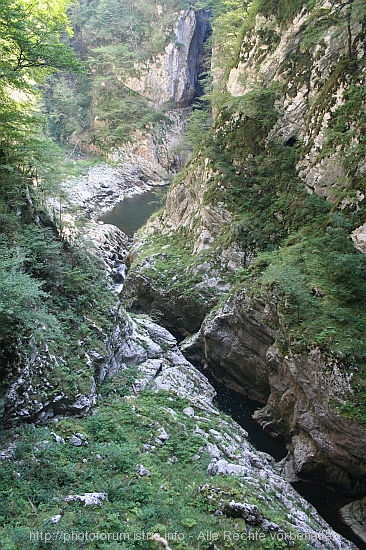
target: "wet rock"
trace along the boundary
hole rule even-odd
[[[201,351],[206,367],[220,382],[254,399],[266,404],[264,408],[255,412],[254,416],[264,428],[274,435],[282,434],[288,441],[289,455],[282,463],[282,474],[294,482],[300,476],[313,476],[345,486],[356,494],[362,494],[366,488],[366,429],[355,422],[342,418],[335,410],[334,404],[343,402],[345,396],[350,395],[351,389],[349,376],[340,361],[326,359],[317,348],[307,354],[282,356],[274,342],[280,330],[275,305],[249,300],[243,291],[233,295],[220,307],[206,318],[198,334],[184,342],[182,348],[187,356],[197,357]]]
[[[72,207],[80,209],[86,218],[97,221],[104,212],[112,210],[115,205],[126,197],[146,192],[154,186],[165,185],[169,179],[167,172],[157,163],[153,165],[138,155],[121,151],[113,158],[117,166],[112,166],[106,163],[101,163],[90,167],[87,175],[69,179],[63,186],[69,197]],[[72,222],[71,210],[64,207],[63,216],[67,222],[69,213]]]
[[[319,349],[314,349],[308,354],[283,357],[276,349],[272,349],[274,360],[271,364],[269,380],[271,385],[271,394],[265,407],[255,412],[255,418],[267,429],[276,433],[292,434],[290,445],[290,455],[286,458],[287,470],[296,474],[311,475],[342,485],[355,494],[362,494],[366,489],[366,429],[352,420],[348,420],[338,415],[333,404],[343,402],[344,397],[351,392],[349,382],[341,363],[324,358]]]

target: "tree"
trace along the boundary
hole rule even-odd
[[[39,87],[45,77],[54,71],[62,68],[76,70],[81,69],[81,63],[66,43],[62,42],[64,36],[72,34],[65,11],[70,0],[2,0],[0,7],[0,168],[10,170],[26,167],[31,161],[33,148],[26,145],[34,142],[42,129],[44,121],[38,109],[40,92]],[[25,151],[30,152],[30,157],[24,156]]]
[[[66,43],[62,43],[62,36],[72,34],[71,28],[69,27],[65,10],[70,0],[2,0],[0,7],[0,91],[4,94],[4,87],[9,86],[19,90],[30,89],[45,76],[54,70],[67,67],[75,69],[80,67],[80,63]]]

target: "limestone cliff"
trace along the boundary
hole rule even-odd
[[[174,39],[170,41],[165,48],[164,52],[150,59],[135,63],[134,70],[135,76],[129,76],[125,81],[125,86],[148,100],[151,108],[155,110],[165,106],[164,111],[167,123],[162,125],[157,133],[152,124],[149,132],[136,132],[130,144],[125,144],[122,150],[138,155],[157,169],[162,167],[169,173],[183,167],[186,158],[181,158],[179,154],[174,153],[174,149],[185,130],[190,113],[192,102],[200,94],[199,83],[199,76],[202,70],[202,64],[205,56],[204,49],[205,42],[211,30],[208,11],[203,10],[199,11],[190,9],[179,12],[173,33]]]
[[[210,31],[209,14],[204,11],[190,10],[180,12],[179,17],[174,29],[175,40],[170,42],[165,48],[165,52],[146,62],[135,66],[138,76],[130,77],[125,81],[126,86],[148,98],[156,108],[164,103],[170,101],[181,107],[188,107],[197,94],[198,82],[198,76],[200,72],[203,58],[203,45]]]
[[[349,234],[362,235],[365,212],[364,110],[365,100],[365,12],[362,2],[318,2],[278,3],[277,8],[261,3],[250,5],[244,19],[238,48],[227,73],[220,69],[224,44],[214,46],[213,66],[219,97],[215,96],[213,130],[187,168],[170,188],[164,213],[149,223],[134,253],[138,260],[132,267],[127,292],[130,304],[150,308],[140,297],[154,288],[154,310],[159,309],[161,321],[174,326],[174,309],[165,296],[166,285],[178,296],[185,277],[187,301],[202,304],[208,289],[212,290],[210,307],[221,302],[203,322],[200,330],[184,347],[190,357],[201,360],[220,380],[267,405],[256,417],[273,432],[287,435],[289,447],[288,473],[323,476],[363,494],[366,486],[365,455],[366,428],[362,425],[362,403],[364,372],[362,340],[363,313],[357,319],[358,301],[364,294],[364,275],[352,281],[355,270],[342,274],[342,263],[365,265],[361,254],[352,247]],[[164,248],[164,259],[153,269],[148,250]],[[183,333],[191,332],[188,318],[175,323]],[[224,290],[215,283],[219,280],[231,288],[229,296],[223,299]],[[220,36],[214,22],[214,39]],[[197,317],[204,320],[200,305]],[[341,340],[348,334],[348,345]]]
[[[363,121],[357,120],[358,108],[353,111],[348,107],[348,114],[341,131],[348,142],[349,150],[345,150],[345,142],[338,137],[330,144],[329,125],[334,129],[338,116],[357,88],[362,102],[362,89],[365,85],[364,57],[365,53],[364,30],[364,11],[360,1],[350,2],[317,2],[311,10],[306,5],[296,14],[290,24],[282,25],[273,17],[266,17],[258,12],[251,33],[244,36],[238,61],[230,71],[227,82],[227,89],[232,96],[240,97],[254,89],[271,87],[275,83],[283,88],[278,100],[281,117],[270,133],[269,139],[279,139],[289,143],[301,140],[304,145],[304,151],[298,161],[299,174],[311,192],[315,191],[333,201],[338,200],[350,177],[350,167],[345,168],[345,157],[352,160],[352,175],[360,184],[365,175],[364,155],[361,149]],[[362,188],[358,190],[354,180],[354,202],[363,200]]]

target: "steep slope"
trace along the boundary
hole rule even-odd
[[[104,154],[110,157],[120,148],[169,171],[175,171],[185,161],[172,149],[184,131],[192,102],[199,93],[198,79],[205,55],[204,44],[210,32],[209,16],[206,9],[194,10],[188,1],[171,0],[160,4],[150,0],[126,3],[120,0],[78,0],[70,10],[70,18],[75,32],[70,44],[85,63],[85,72],[75,77],[68,74],[59,74],[49,81],[45,91],[45,107],[53,136],[63,144],[71,144],[76,152],[84,151],[94,154]]]
[[[226,49],[221,26],[230,19],[230,11],[213,23],[214,52],[213,61],[214,90],[212,96],[215,118],[212,130],[184,172],[171,187],[164,212],[148,224],[137,243],[127,289],[127,301],[134,309],[147,309],[162,322],[184,334],[199,331],[184,347],[189,357],[199,358],[220,380],[267,405],[256,417],[272,432],[286,435],[290,453],[287,475],[312,475],[338,482],[360,495],[366,489],[365,452],[365,309],[366,301],[365,258],[353,245],[351,233],[361,234],[365,216],[365,50],[365,9],[361,2],[253,2],[241,16],[243,23],[238,32],[238,11],[232,12],[233,32],[239,35],[239,47]],[[230,58],[230,67],[223,71],[222,62]]]
[[[129,316],[121,308],[103,272],[103,265],[87,252],[91,244],[84,240],[71,242],[64,238],[61,205],[64,190],[57,186],[59,210],[52,221],[45,205],[51,194],[45,165],[41,177],[35,170],[36,163],[25,166],[25,160],[32,157],[34,142],[21,141],[21,133],[8,136],[7,147],[16,150],[16,157],[1,152],[1,233],[0,298],[1,379],[6,422],[1,427],[2,448],[0,454],[2,473],[1,541],[9,549],[43,548],[49,544],[54,548],[134,548],[159,547],[160,543],[182,549],[211,547],[214,541],[226,548],[245,548],[318,548],[343,549],[355,547],[331,530],[315,511],[279,475],[271,457],[257,452],[248,444],[244,430],[214,409],[214,390],[181,353],[173,336],[144,316]],[[235,271],[235,267],[250,260],[238,242],[229,248],[222,242],[219,262],[213,273],[209,257],[203,272],[211,276],[204,307],[208,310],[230,287],[222,266]],[[104,228],[100,247],[109,260],[113,245],[113,258],[123,259],[125,238],[116,230]],[[213,225],[219,237],[222,224],[233,220],[231,213],[222,215],[219,208],[206,208],[203,194],[207,228]],[[198,241],[191,264],[193,284],[198,283],[195,274],[197,255],[215,242],[213,230]],[[187,258],[192,244],[183,232],[179,245]],[[189,287],[186,296],[197,310],[197,296],[205,289],[202,283],[195,296]],[[121,7],[121,3],[100,2],[101,7]],[[133,13],[134,2],[123,2],[124,7]],[[199,349],[205,336],[202,332],[195,345]],[[271,333],[265,347],[278,335]],[[230,257],[231,250],[237,254],[234,262]],[[29,157],[20,156],[27,149]]]

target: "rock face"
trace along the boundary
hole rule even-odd
[[[60,365],[67,363],[63,357],[56,357],[50,353],[47,344],[40,343],[33,339],[32,346],[32,353],[27,356],[24,361],[19,354],[19,360],[13,367],[11,374],[13,381],[4,396],[5,403],[4,410],[4,415],[7,421],[12,420],[30,422],[44,422],[57,415],[82,415],[88,413],[96,401],[96,385],[94,379],[91,375],[84,380],[84,392],[76,394],[60,387],[60,381],[52,376],[52,369],[59,371]]]
[[[130,325],[131,331],[127,339],[120,349],[124,362],[119,368],[128,368],[128,364],[138,364],[138,372],[135,384],[137,395],[130,400],[138,399],[138,393],[145,388],[149,388],[156,392],[163,390],[187,400],[189,404],[182,413],[197,423],[193,435],[201,437],[204,442],[196,458],[200,461],[202,453],[208,452],[211,458],[206,472],[212,476],[212,483],[201,486],[200,491],[205,498],[216,506],[216,514],[220,513],[235,518],[244,518],[249,525],[257,525],[265,532],[272,531],[291,545],[291,536],[297,536],[269,521],[257,506],[236,499],[228,492],[224,492],[215,486],[215,476],[236,476],[243,479],[246,487],[254,487],[257,495],[263,495],[263,500],[267,502],[270,491],[275,495],[273,505],[287,511],[287,528],[297,531],[299,539],[305,538],[312,548],[346,549],[355,547],[332,530],[309,504],[300,497],[282,477],[277,474],[274,460],[268,455],[255,451],[248,441],[246,432],[233,421],[221,418],[213,402],[215,391],[204,376],[197,371],[183,356],[177,347],[175,339],[164,329],[153,323],[145,316],[133,319]],[[169,439],[169,417],[177,421],[176,411],[168,408],[164,425],[153,424],[157,433],[153,445],[145,444],[145,451],[153,453],[156,445],[164,445]],[[146,476],[150,474],[142,464],[138,465],[140,476]],[[216,429],[208,428],[211,417],[215,417]],[[186,427],[181,423],[183,432],[187,432]],[[110,370],[106,375],[111,376],[114,372]]]
[[[267,350],[275,342],[275,332],[263,324],[270,314],[268,306],[258,301],[252,302],[242,294],[240,298],[230,299],[222,306],[207,316],[202,325],[199,332],[193,339],[183,342],[182,349],[187,356],[193,358],[199,356],[200,350],[206,367],[222,383],[238,392],[245,392],[247,396],[260,402],[265,402],[269,396],[270,388],[268,377]]]
[[[212,306],[212,302],[204,303],[198,303],[194,300],[173,288],[163,290],[158,286],[154,286],[154,281],[140,273],[131,273],[127,278],[124,288],[123,297],[123,302],[129,310],[138,313],[148,312],[152,316],[155,321],[160,323],[171,331],[176,332],[188,333],[187,330],[199,330],[200,325]]]
[[[130,166],[132,173],[142,170],[146,177],[152,181],[158,181],[160,175],[165,181],[170,181],[172,175],[182,168],[187,160],[186,153],[178,153],[176,149],[186,129],[188,120],[192,110],[191,106],[185,107],[180,107],[173,104],[172,108],[163,112],[168,122],[157,128],[152,126],[147,133],[136,131],[130,142],[126,143],[111,155],[112,161],[126,163]]]
[[[366,517],[366,497],[343,507],[340,511],[341,515],[344,520],[352,529],[365,544],[366,542],[366,531],[364,518]]]
[[[234,97],[243,96],[254,89],[270,87],[273,82],[284,85],[284,92],[277,101],[282,113],[281,118],[270,134],[273,139],[280,139],[290,144],[302,139],[307,146],[306,154],[298,162],[299,174],[310,190],[333,202],[343,188],[348,177],[343,162],[344,154],[330,148],[328,154],[324,155],[324,145],[331,115],[345,103],[345,96],[352,85],[352,79],[348,74],[346,60],[344,67],[340,61],[350,55],[356,65],[365,55],[361,2],[346,4],[337,2],[332,8],[328,2],[320,1],[310,10],[305,7],[283,29],[274,18],[257,14],[252,32],[244,35],[239,62],[231,69],[227,82],[227,90]],[[318,36],[311,36],[310,28],[323,25],[327,28],[320,41]],[[355,171],[364,174],[363,156],[356,159]],[[355,129],[353,146],[357,149],[357,144],[361,139],[361,128]],[[360,85],[364,85],[365,74],[363,70]],[[336,15],[333,21],[330,14]],[[355,197],[356,204],[359,199]]]
[[[182,168],[187,160],[186,153],[178,153],[173,149],[179,142],[185,131],[194,98],[200,95],[199,77],[205,55],[204,50],[204,44],[211,31],[209,15],[205,10],[197,11],[190,9],[177,14],[178,19],[174,31],[174,37],[166,47],[164,53],[146,61],[135,65],[135,71],[138,76],[131,76],[126,79],[125,86],[148,99],[152,108],[159,109],[164,105],[164,115],[168,122],[157,131],[153,126],[146,132],[136,132],[131,142],[127,143],[111,156],[114,160],[127,155],[132,161],[135,167],[140,166],[145,173],[155,171],[160,174],[165,171],[164,179],[169,180],[171,174]]]
[[[271,394],[266,406],[254,415],[260,423],[270,429],[272,424],[276,430],[283,430],[291,435],[290,451],[292,455],[290,460],[292,471],[299,475],[325,478],[349,488],[355,495],[363,493],[366,489],[366,429],[353,421],[342,418],[337,412],[337,405],[343,404],[347,395],[352,391],[349,382],[349,378],[338,360],[326,360],[318,349],[313,350],[306,356],[295,355],[283,358],[274,348],[268,350],[268,363],[271,370],[269,376]]]
[[[146,192],[153,187],[165,185],[169,182],[170,178],[165,169],[157,163],[151,163],[137,154],[117,153],[113,157],[117,165],[113,167],[105,162],[89,168],[88,175],[68,180],[64,185],[64,189],[72,206],[80,209],[86,218],[96,220],[104,213],[112,209],[115,205],[126,197]]]
[[[189,170],[183,181],[177,181],[170,187],[164,210],[161,216],[148,223],[145,229],[147,233],[157,231],[167,234],[184,229],[189,233],[193,254],[198,254],[211,249],[217,242],[218,238],[232,221],[232,216],[225,202],[212,203],[206,200],[207,188],[213,184],[215,175],[210,166],[208,159],[200,158],[200,164]],[[216,255],[219,251],[221,268],[233,272],[246,263],[246,257],[245,252],[235,245],[235,244],[218,248]]]
[[[281,354],[275,343],[284,341],[283,320],[277,311],[275,291],[270,299],[249,300],[243,287],[236,288],[230,275],[253,262],[253,254],[246,242],[245,226],[250,224],[250,219],[237,223],[228,195],[233,192],[234,202],[243,179],[250,180],[253,158],[258,154],[255,142],[247,158],[225,157],[225,147],[229,142],[231,128],[243,122],[242,140],[250,139],[250,132],[245,133],[245,124],[250,124],[250,93],[273,88],[278,116],[265,138],[265,148],[275,141],[289,148],[301,142],[295,166],[296,174],[311,195],[315,193],[345,211],[362,212],[364,196],[363,126],[356,106],[364,101],[357,94],[359,84],[364,85],[364,12],[358,0],[349,4],[318,1],[312,8],[304,7],[287,20],[258,12],[248,23],[239,54],[233,63],[227,78],[217,67],[220,61],[214,51],[213,68],[220,86],[233,98],[227,101],[231,109],[226,117],[217,108],[216,121],[207,153],[203,148],[195,157],[183,176],[170,187],[164,212],[146,227],[144,241],[158,239],[160,247],[172,242],[174,234],[182,232],[190,245],[190,254],[196,258],[190,269],[190,275],[201,277],[203,265],[208,279],[224,272],[233,294],[227,299],[221,294],[212,305],[216,305],[196,331],[197,324],[183,326],[186,332],[197,332],[182,348],[187,357],[204,362],[219,380],[266,405],[257,415],[258,420],[273,433],[287,434],[291,457],[284,466],[288,476],[307,475],[323,477],[343,485],[361,495],[366,488],[365,453],[365,428],[340,416],[336,411],[353,392],[346,365],[326,358],[315,348],[301,355],[291,351]],[[152,312],[157,306],[162,311],[161,322],[173,326],[177,317],[171,304],[166,308],[166,289],[153,271],[144,272],[151,259],[146,256],[143,263],[132,264],[131,279],[126,283],[135,305]],[[186,302],[198,321],[202,312],[194,298],[197,285],[193,282]],[[357,248],[364,250],[364,225],[352,233]],[[225,145],[214,148],[220,137]],[[229,176],[232,185],[224,187]],[[214,164],[219,152],[223,156]],[[338,133],[341,126],[343,139]]]
[[[125,83],[126,86],[148,98],[156,108],[168,101],[172,101],[182,108],[190,105],[193,99],[197,94],[198,77],[202,53],[202,48],[210,30],[208,15],[205,11],[195,11],[191,9],[181,12],[174,31],[175,41],[168,44],[163,54],[157,56],[155,60],[149,62],[145,65],[138,65],[136,69],[140,76],[128,78]]]
[[[145,316],[131,318],[125,317],[124,334],[116,327],[115,336],[119,345],[110,357],[100,365],[98,376],[100,380],[113,376],[122,371],[134,372],[133,392],[123,399],[129,408],[128,417],[129,422],[143,421],[149,428],[144,432],[145,443],[141,452],[142,456],[135,467],[138,478],[134,483],[138,483],[141,478],[153,478],[156,472],[145,467],[143,463],[148,455],[169,444],[170,435],[178,424],[181,435],[199,442],[198,451],[193,460],[207,460],[207,475],[209,482],[199,486],[199,500],[209,504],[207,513],[245,520],[245,524],[259,529],[263,537],[272,532],[274,540],[285,541],[292,547],[292,541],[306,540],[308,548],[336,550],[355,549],[354,545],[332,530],[311,505],[304,500],[277,472],[274,460],[268,455],[256,451],[248,441],[246,432],[233,421],[220,415],[213,402],[215,391],[204,376],[197,371],[182,355],[173,336]],[[80,494],[65,494],[63,501],[71,505],[77,501],[84,507],[102,507],[108,505],[109,495],[103,491]],[[168,393],[162,410],[157,395],[157,412],[154,407],[141,413],[139,400],[145,388],[157,393],[163,390]],[[88,445],[84,435],[78,432],[67,441],[79,450]],[[9,446],[0,454],[1,461],[14,460],[17,442]],[[224,489],[220,478],[234,476],[238,481],[235,491],[227,484]],[[181,411],[177,405],[179,396],[189,404]],[[64,439],[50,431],[50,436],[61,444],[66,444]],[[107,459],[109,444],[103,447],[103,456]],[[173,463],[180,460],[173,454],[167,461]],[[62,521],[62,515],[54,516],[51,521]],[[41,445],[48,446],[51,442],[45,439]],[[93,458],[87,456],[82,463],[86,463]],[[274,515],[278,524],[270,520]],[[253,494],[257,504],[252,504]],[[99,454],[94,457],[103,460]]]
[[[109,224],[97,223],[90,221],[84,226],[84,230],[91,244],[91,248],[96,256],[102,260],[106,272],[114,284],[115,290],[119,293],[122,289],[123,283],[127,272],[126,261],[128,254],[129,244],[129,238],[115,226]]]
[[[342,418],[337,412],[337,406],[343,404],[347,396],[351,394],[350,378],[340,361],[326,359],[318,349],[314,349],[307,355],[282,355],[275,344],[276,333],[270,326],[279,325],[275,308],[271,305],[247,299],[244,293],[230,299],[206,318],[198,334],[183,343],[182,350],[188,358],[196,359],[202,356],[205,365],[215,377],[229,387],[253,399],[266,404],[264,408],[255,412],[254,416],[264,428],[275,436],[282,435],[288,440],[289,455],[282,465],[283,474],[294,482],[299,476],[326,479],[336,484],[342,485],[355,494],[362,494],[366,489],[366,429],[354,422]]]

